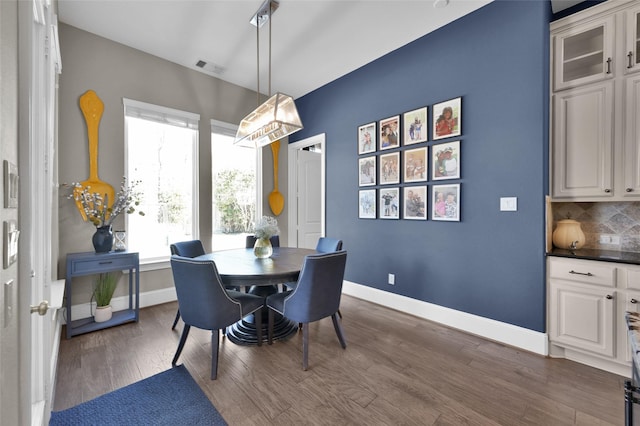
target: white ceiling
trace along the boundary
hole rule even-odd
[[[272,16],[272,93],[279,91],[297,98],[318,88],[491,2],[493,0],[450,0],[446,7],[434,7],[434,0],[280,0],[279,8]],[[255,91],[257,80],[257,53],[256,30],[249,22],[264,0],[59,0],[59,21],[103,37]],[[268,24],[260,30],[260,91],[268,94]],[[209,63],[204,70],[195,66],[199,59]],[[553,0],[560,4],[572,0]],[[437,0],[440,5],[447,1]]]

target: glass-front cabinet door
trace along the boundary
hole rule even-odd
[[[636,7],[626,12],[627,16],[625,29],[626,41],[626,61],[625,68],[627,73],[632,73],[640,71],[640,7]]]
[[[556,91],[613,77],[614,24],[614,16],[608,17],[582,25],[578,25],[554,36],[554,90]]]

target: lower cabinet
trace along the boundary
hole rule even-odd
[[[548,256],[548,331],[551,356],[563,357],[622,375],[629,376],[631,372],[631,361],[625,319],[625,311],[640,311],[640,266],[617,263]]]

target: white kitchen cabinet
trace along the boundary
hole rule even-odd
[[[612,1],[603,3],[557,21],[551,24],[552,61],[551,124],[551,200],[566,201],[622,201],[640,198],[640,131],[637,127],[640,110],[637,106],[640,101],[640,84],[636,73],[640,68],[640,7],[637,1]]]
[[[614,86],[612,81],[600,83],[561,92],[553,95],[554,118],[553,123],[553,160],[552,169],[553,197],[586,197],[609,198],[613,197],[613,118],[613,95]]]
[[[612,66],[614,47],[614,31],[615,21],[613,16],[606,16],[597,20],[574,25],[556,34],[553,38],[554,90],[561,90],[613,77]]]
[[[622,375],[629,375],[631,360],[625,318],[625,311],[640,312],[640,265],[549,256],[547,272],[548,292],[548,332],[551,356],[563,357]]]

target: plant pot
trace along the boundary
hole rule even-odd
[[[258,258],[262,259],[264,258],[268,258],[272,255],[273,251],[271,242],[269,238],[259,238],[255,240],[254,249],[254,255]]]
[[[110,320],[112,317],[112,309],[111,305],[107,305],[107,306],[96,307],[96,310],[94,316],[94,321],[97,322],[104,322]]]
[[[92,240],[93,245],[96,253],[106,253],[112,250],[113,243],[113,239],[114,239],[111,225],[101,227],[97,227],[96,231],[93,235]]]

